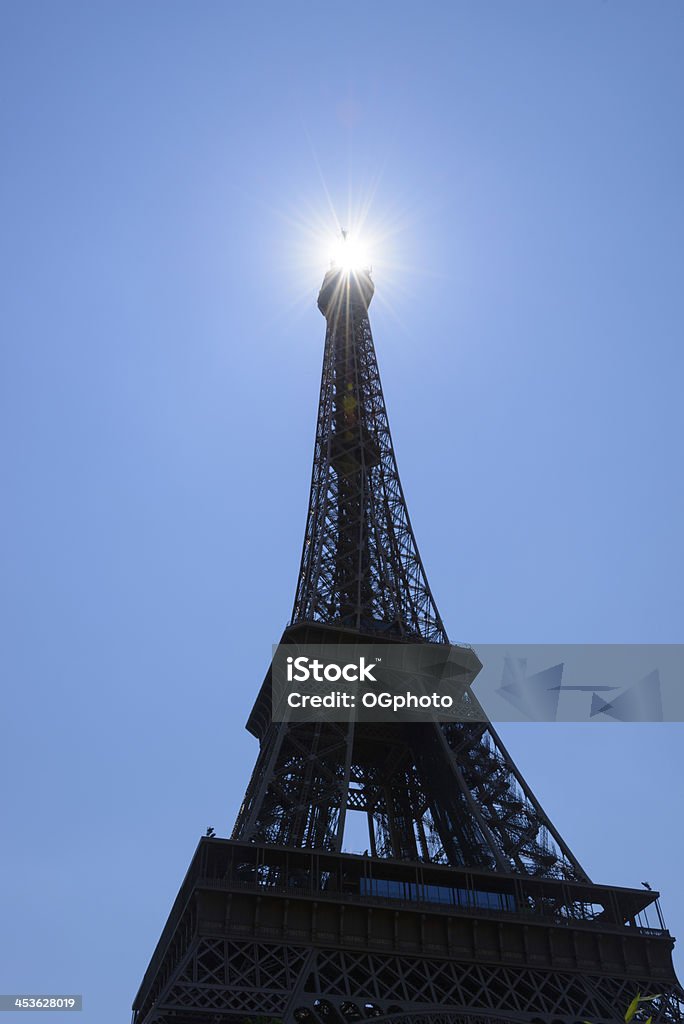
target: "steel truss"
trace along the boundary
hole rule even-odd
[[[387,724],[271,721],[270,679],[267,674],[247,726],[260,742],[260,751],[231,840],[202,839],[134,1003],[134,1024],[337,1024],[369,1019],[390,1024],[617,1024],[636,991],[661,995],[648,1009],[657,1024],[682,1022],[681,992],[672,965],[672,939],[659,916],[658,929],[643,928],[638,915],[657,900],[658,893],[594,886],[543,810],[489,722]],[[281,643],[371,641],[444,644],[449,642],[418,553],[398,473],[367,311],[374,290],[370,275],[329,272],[318,297],[327,325],[309,506],[292,619]],[[369,825],[367,857],[341,853],[347,813],[363,812]]]
[[[212,1020],[219,1024],[235,1019],[272,1016],[289,1024],[344,1024],[351,1021],[371,1020],[409,1024],[439,1019],[447,1022],[489,1020],[532,1022],[536,1019],[565,1021],[618,1022],[625,1016],[618,1009],[629,1005],[637,991],[651,991],[650,978],[619,979],[557,971],[550,973],[527,968],[481,965],[450,960],[357,953],[321,948],[315,951],[293,945],[202,939],[191,951],[163,997],[164,1008],[150,1022],[176,1024],[188,1013],[187,1021]],[[656,1009],[656,1019],[671,1019],[682,1010],[676,992],[664,993]]]
[[[409,518],[396,463],[367,310],[373,287],[367,274],[355,281],[333,272],[326,277],[318,302],[328,321],[316,433],[311,488],[301,566],[291,621],[330,623],[377,634],[447,643],[446,632],[429,588]]]
[[[286,1024],[335,1024],[369,1019],[398,1022],[540,1022],[617,1024],[637,991],[660,996],[648,1009],[654,1020],[669,1024],[682,1021],[681,993],[671,963],[672,940],[665,930],[646,932],[635,924],[637,912],[653,897],[645,892],[557,881],[526,880],[493,872],[472,872],[345,855],[329,855],[213,839],[202,839],[136,1001],[134,1024],[195,1024],[205,1020],[216,1024],[273,1018]],[[480,907],[483,894],[499,893],[498,906]],[[391,895],[393,885],[415,893],[412,900]],[[438,902],[447,891],[459,894],[460,904]],[[574,919],[564,911],[569,905],[577,908]]]
[[[375,855],[455,865],[467,864],[546,877],[587,878],[586,873],[550,822],[489,724],[381,724],[269,722],[265,706],[261,715],[252,717],[251,726],[261,742],[261,748],[232,837],[238,839],[341,852],[346,811],[365,811],[368,824],[368,849]],[[299,626],[287,630],[282,642],[302,642],[321,635],[334,644],[344,635],[333,630]],[[268,682],[260,695],[260,704],[268,703]]]

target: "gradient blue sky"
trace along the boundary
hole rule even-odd
[[[373,195],[369,223],[390,231],[375,257],[374,333],[404,487],[431,584],[453,639],[474,642],[682,642],[682,314],[684,5],[678,2],[351,3],[5,2],[0,5],[2,376],[2,882],[0,894],[0,990],[83,991],[87,1024],[119,1024],[127,1012],[197,840],[208,824],[228,834],[257,752],[243,724],[290,609],[304,527],[324,327],[314,299],[326,264],[308,238],[313,222],[335,232],[325,190],[343,220]],[[684,942],[684,900],[681,884],[683,726],[508,726],[502,735],[561,832],[597,881],[662,887],[666,920]]]

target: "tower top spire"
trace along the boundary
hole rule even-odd
[[[370,272],[370,261],[368,253],[362,239],[355,233],[342,229],[333,246],[331,257],[331,267],[340,268],[349,273],[353,271],[358,272],[363,271]]]
[[[448,638],[430,591],[414,537],[399,478],[367,311],[375,290],[368,265],[350,266],[343,254],[325,275],[317,303],[327,322],[325,349],[309,508],[292,621],[326,624],[390,637],[444,643]]]
[[[365,316],[374,294],[374,286],[371,276],[370,268],[358,269],[347,269],[342,265],[334,264],[325,275],[318,297],[318,307],[328,321],[338,321],[342,318],[352,318],[356,316]]]

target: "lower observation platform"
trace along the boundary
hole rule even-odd
[[[663,924],[655,892],[357,856],[204,838],[200,841],[134,1003],[133,1024],[231,1024],[282,1021],[286,1024],[339,1024],[370,1019],[398,1024],[464,1024],[468,1022],[618,1022],[636,993],[661,995],[648,1009],[656,1021],[682,1021],[680,992],[672,963],[673,939]]]

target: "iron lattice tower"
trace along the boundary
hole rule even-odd
[[[520,1022],[618,1022],[636,991],[661,994],[649,1009],[655,1020],[681,1021],[681,994],[671,961],[673,941],[662,922],[655,892],[594,885],[552,824],[489,723],[417,723],[273,722],[268,673],[247,724],[261,748],[231,839],[202,838],[134,1003],[134,1024],[220,1024],[275,1020],[290,1024],[339,1024],[371,1018],[391,1024],[448,1024]],[[281,644],[373,641],[438,644],[449,642],[420,558],[398,474],[368,315],[374,288],[369,271],[348,272],[334,266],[325,277],[317,303],[327,322],[309,506],[292,618]],[[347,811],[364,812],[368,827],[368,850],[361,856],[341,852]],[[643,927],[640,915],[654,903],[660,927]],[[474,652],[461,650],[464,665],[480,665]]]

